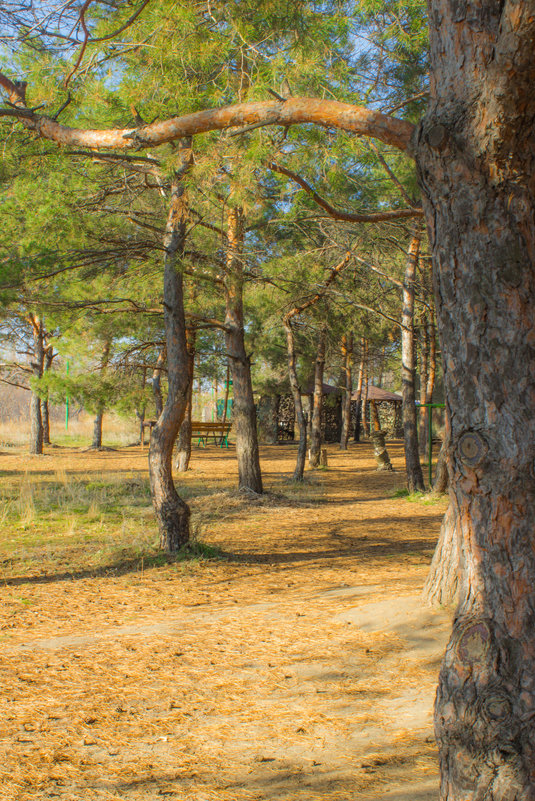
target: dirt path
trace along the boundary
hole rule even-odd
[[[386,798],[396,801],[435,801],[437,794],[436,756],[432,739],[431,710],[438,667],[449,625],[448,617],[422,608],[418,597],[444,509],[392,498],[392,491],[403,482],[402,474],[377,474],[368,446],[357,446],[344,455],[332,448],[329,471],[314,473],[313,482],[295,498],[284,494],[293,459],[292,448],[264,448],[263,463],[269,494],[265,501],[248,500],[226,491],[236,475],[232,454],[211,449],[197,452],[194,467],[185,480],[192,492],[209,481],[216,493],[193,502],[204,539],[222,548],[227,558],[203,563],[180,563],[105,575],[9,575],[3,591],[4,609],[1,644],[0,799],[32,799],[153,801],[167,797],[187,801],[230,800],[325,801]],[[144,471],[142,455],[126,452],[96,456],[89,467],[95,471]],[[89,455],[67,453],[29,464],[36,471],[56,470],[60,458],[67,473],[87,472]],[[401,467],[401,446],[392,448],[395,466]],[[11,457],[0,457],[0,470],[9,471]]]

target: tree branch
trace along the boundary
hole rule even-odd
[[[295,182],[310,195],[315,202],[335,220],[354,222],[380,222],[403,218],[411,218],[417,216],[423,216],[423,210],[414,208],[368,213],[353,213],[341,211],[336,209],[322,197],[299,175],[291,170],[275,162],[272,162],[267,166],[274,171],[284,175]]]
[[[28,111],[22,119],[23,124],[43,138],[65,145],[101,149],[136,149],[163,144],[184,137],[215,130],[222,130],[257,123],[264,125],[288,125],[309,123],[328,128],[335,128],[359,135],[373,137],[409,153],[411,139],[415,126],[408,122],[365,108],[327,99],[290,97],[283,102],[267,101],[243,103],[216,109],[210,109],[135,128],[102,130],[85,130],[65,126],[47,117]],[[10,80],[2,76],[4,85],[15,86]],[[11,116],[20,116],[17,109],[12,109]],[[3,116],[9,115],[9,109],[2,109]]]

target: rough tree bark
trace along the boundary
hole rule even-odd
[[[149,449],[149,471],[153,504],[160,532],[160,547],[167,552],[177,552],[189,539],[190,508],[178,495],[172,478],[172,457],[174,445],[185,411],[190,383],[184,310],[183,281],[180,262],[183,255],[187,229],[187,209],[183,179],[192,162],[191,142],[183,141],[181,145],[178,168],[171,180],[171,197],[164,238],[165,259],[164,266],[164,318],[166,335],[168,374],[168,392],[164,408],[152,432]]]
[[[195,356],[196,336],[196,330],[188,326],[186,333],[188,360],[188,366],[189,384],[186,407],[179,432],[175,463],[176,469],[180,472],[186,472],[189,468],[192,450],[192,396]]]
[[[320,466],[321,448],[322,440],[321,421],[323,401],[323,384],[327,331],[327,326],[323,324],[319,333],[314,375],[313,407],[312,411],[309,462],[310,466],[314,468]]]
[[[450,605],[456,600],[459,584],[459,533],[457,524],[458,520],[454,505],[450,504],[444,516],[442,523],[438,541],[422,594],[424,602],[430,605]]]
[[[535,4],[524,0],[455,3],[447,0],[435,0],[430,19],[432,76],[430,106],[414,141],[434,262],[435,292],[451,433],[450,455],[451,503],[455,506],[461,541],[459,603],[439,682],[434,716],[441,764],[441,798],[445,801],[534,801],[535,791],[535,552],[532,541],[535,515],[535,268],[535,57]]]
[[[341,450],[347,450],[348,445],[351,417],[352,374],[353,348],[353,335],[351,332],[347,335],[343,335],[341,344],[342,354],[344,361],[344,377],[345,381],[344,392],[342,407],[342,426],[340,444]]]
[[[240,490],[250,490],[261,495],[263,491],[257,433],[256,413],[252,386],[250,357],[245,348],[243,299],[244,276],[243,271],[243,256],[244,226],[243,211],[239,208],[231,208],[228,213],[227,242],[227,253],[224,285],[226,302],[225,335],[227,351],[231,365],[234,395],[233,412],[233,429],[235,437]]]
[[[407,259],[403,284],[401,332],[402,346],[402,392],[403,404],[402,408],[407,486],[409,492],[421,491],[425,489],[418,448],[417,421],[415,397],[414,330],[413,326],[414,314],[414,283],[419,255],[421,234],[419,225],[412,235]]]

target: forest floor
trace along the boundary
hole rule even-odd
[[[237,493],[234,449],[194,448],[191,470],[177,481],[191,504],[197,543],[188,557],[167,560],[157,553],[157,534],[150,505],[145,454],[137,446],[102,453],[51,447],[43,457],[30,457],[13,448],[0,453],[3,502],[0,517],[0,798],[15,801],[55,798],[64,801],[173,801],[319,801],[388,799],[392,801],[435,801],[439,791],[431,720],[435,685],[450,623],[448,612],[425,609],[419,597],[446,504],[399,496],[404,483],[402,448],[399,442],[389,446],[396,472],[377,473],[369,444],[353,444],[344,454],[331,445],[328,469],[308,472],[302,487],[290,482],[296,450],[292,445],[261,448],[266,496],[250,498]]]

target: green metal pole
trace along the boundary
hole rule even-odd
[[[67,432],[68,430],[69,416],[69,396],[67,391],[66,395],[66,399],[65,404],[66,408],[65,421],[65,428]],[[69,373],[69,362],[67,359],[66,364],[66,374],[68,377]]]

